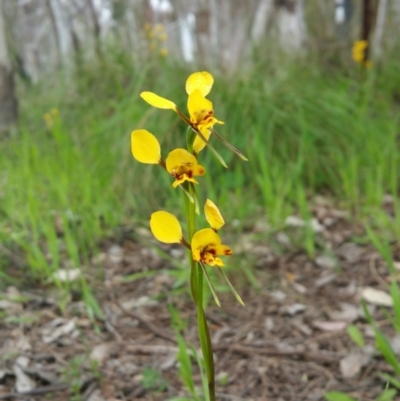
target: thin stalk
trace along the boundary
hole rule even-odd
[[[199,338],[204,359],[208,382],[209,397],[210,401],[215,401],[215,373],[212,346],[209,329],[203,307],[203,293],[204,289],[203,285],[204,281],[203,271],[199,263],[196,263],[193,259],[191,252],[189,250],[189,257],[191,269],[190,285],[191,287],[192,297],[196,305],[197,313],[198,328]],[[189,242],[191,242],[193,236],[196,230],[196,202],[192,203],[187,196],[184,196],[188,231]],[[186,190],[195,198],[196,196],[193,186],[187,185]]]

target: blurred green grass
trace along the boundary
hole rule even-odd
[[[80,67],[79,73],[73,76],[60,73],[31,88],[20,88],[21,116],[19,133],[0,142],[0,240],[10,252],[23,253],[29,270],[22,275],[43,279],[67,263],[78,267],[90,264],[90,257],[97,252],[100,239],[113,236],[119,227],[145,224],[152,211],[160,207],[180,216],[181,205],[180,192],[171,190],[171,181],[160,168],[138,164],[130,154],[130,131],[144,127],[159,137],[164,155],[184,142],[186,127],[173,112],[153,109],[139,98],[141,90],[150,90],[177,103],[181,109],[186,110],[185,79],[193,70],[159,59],[143,64],[134,63],[126,55],[115,52],[108,61]],[[240,230],[250,226],[265,213],[273,226],[279,227],[287,216],[296,211],[308,218],[307,200],[316,193],[331,196],[359,216],[378,213],[384,194],[392,194],[396,200],[399,189],[399,144],[400,60],[392,60],[363,74],[357,67],[336,69],[302,60],[289,66],[257,62],[251,69],[236,75],[213,71],[215,83],[209,98],[213,101],[216,116],[227,124],[217,127],[219,133],[247,155],[249,162],[245,163],[214,140],[213,145],[219,149],[229,166],[227,171],[205,150],[200,155],[200,162],[208,169],[200,187],[203,201],[207,196],[219,205],[228,223],[237,220]],[[42,116],[53,108],[59,109],[59,117],[49,130]],[[0,270],[9,275],[7,258],[0,258]],[[400,227],[396,216],[392,227]]]

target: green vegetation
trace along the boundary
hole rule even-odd
[[[102,275],[91,262],[101,238],[118,234],[118,227],[148,223],[143,219],[159,206],[177,214],[180,193],[166,191],[171,182],[161,169],[134,164],[130,151],[130,131],[137,128],[146,128],[155,134],[168,132],[161,137],[164,155],[181,140],[186,128],[171,111],[155,111],[139,98],[140,91],[149,89],[178,103],[182,98],[183,80],[191,71],[158,59],[145,65],[134,65],[126,56],[116,53],[100,65],[85,66],[74,76],[59,75],[31,88],[20,87],[21,111],[20,131],[14,136],[0,141],[0,241],[8,250],[0,260],[3,282],[7,284],[7,275],[44,279],[64,265],[94,269],[93,275]],[[273,226],[279,227],[289,213],[298,212],[306,219],[310,218],[306,202],[315,193],[332,195],[361,218],[374,211],[374,220],[368,222],[375,227],[384,227],[399,238],[399,214],[390,221],[379,208],[385,193],[394,195],[396,211],[400,205],[397,200],[400,156],[398,138],[399,117],[397,103],[400,92],[399,59],[367,71],[365,78],[355,66],[338,71],[303,61],[291,66],[260,63],[246,72],[231,76],[213,71],[217,81],[210,95],[218,118],[227,124],[217,127],[220,134],[244,152],[251,161],[243,163],[233,154],[214,142],[231,168],[224,175],[218,163],[202,163],[211,167],[203,179],[213,181],[213,193],[208,194],[224,211],[227,221],[237,219],[240,229],[248,226],[265,213]],[[6,259],[11,255],[25,255],[20,272],[8,272]],[[312,231],[305,231],[304,246],[311,256],[315,251]],[[89,304],[93,297],[86,282],[82,279],[84,298]],[[43,116],[54,108],[59,112],[46,122]],[[200,158],[213,157],[204,151]]]

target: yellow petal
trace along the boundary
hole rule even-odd
[[[150,227],[153,234],[160,242],[169,243],[179,243],[182,238],[182,229],[180,224],[178,220],[175,216],[170,213],[163,211],[156,211],[151,216],[150,223]]]
[[[198,72],[191,74],[188,78],[186,82],[186,91],[189,96],[194,90],[199,89],[200,93],[205,97],[210,91],[214,82],[213,76],[207,71]]]
[[[166,161],[166,165],[167,171],[172,175],[179,167],[184,166],[190,168],[194,165],[197,164],[197,160],[195,156],[194,156],[185,149],[181,148],[177,148],[169,153]]]
[[[213,230],[219,230],[225,223],[223,218],[218,208],[217,207],[211,200],[207,199],[207,200],[204,207],[204,211],[206,218],[207,221]]]
[[[176,106],[173,102],[169,100],[159,96],[154,93],[145,91],[140,94],[143,100],[144,100],[152,106],[157,108],[164,109],[171,109],[175,111],[177,107]]]
[[[206,228],[198,231],[194,234],[191,243],[191,247],[194,261],[199,261],[201,258],[201,252],[208,246],[216,246],[221,244],[221,239],[215,231],[210,228]]]
[[[212,102],[204,97],[198,89],[195,89],[188,97],[187,107],[189,112],[190,118],[191,121],[196,124],[200,123],[208,116],[213,113],[213,106]]]
[[[206,142],[198,135],[196,135],[196,137],[193,143],[193,151],[197,154],[199,154],[200,151],[203,150],[206,145]],[[211,132],[209,129],[205,129],[201,131],[206,140],[208,141],[211,134]]]
[[[148,131],[144,129],[134,130],[131,134],[131,149],[133,157],[137,160],[142,163],[151,164],[158,164],[161,159],[161,152],[160,145],[158,141],[155,136]]]

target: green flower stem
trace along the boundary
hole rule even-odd
[[[199,263],[196,263],[193,259],[191,252],[189,250],[189,256],[191,271],[190,282],[192,297],[196,305],[197,313],[198,328],[199,338],[203,355],[208,382],[209,397],[210,401],[215,401],[215,372],[212,346],[209,329],[206,319],[203,307],[203,270]],[[189,243],[191,241],[196,229],[196,210],[195,203],[191,202],[188,197],[184,194],[185,202],[185,206],[187,221]],[[189,184],[186,188],[193,197],[196,197],[194,190]]]

